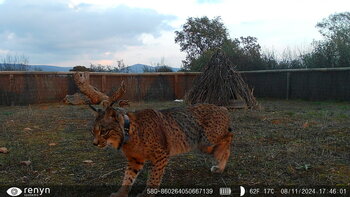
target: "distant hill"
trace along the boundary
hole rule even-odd
[[[46,65],[29,65],[29,71],[35,71],[54,72],[70,72],[68,71],[74,68],[72,67],[65,67]],[[124,73],[143,73],[145,68],[148,70],[154,70],[156,67],[151,66],[143,64],[133,64],[135,65],[128,66],[123,70],[121,71]],[[180,70],[180,68],[169,67],[174,71],[172,72],[176,72]]]
[[[121,71],[124,73],[143,73],[143,69],[146,67],[150,67],[150,66],[142,64],[133,64],[135,65],[128,66],[124,69]]]
[[[42,65],[30,65],[30,71],[34,71],[39,70],[37,71],[53,72],[70,72],[68,71],[74,67],[62,67],[58,66]]]

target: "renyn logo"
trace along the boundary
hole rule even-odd
[[[19,188],[15,187],[12,187],[7,190],[7,194],[9,194],[11,196],[19,196],[22,192],[23,191]]]

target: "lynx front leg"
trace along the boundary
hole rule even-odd
[[[126,168],[122,184],[122,186],[118,191],[117,193],[113,193],[112,192],[111,197],[127,197],[130,190],[137,176],[142,169],[144,165],[144,160],[138,160],[134,158],[132,158],[128,160],[127,168]]]
[[[166,166],[168,162],[168,157],[166,154],[159,157],[153,161],[152,162],[153,167],[152,167],[151,171],[150,176],[147,181],[147,186],[144,191],[140,194],[139,193],[138,197],[143,196],[152,196],[154,195],[147,194],[147,189],[157,188],[160,186],[161,182],[165,169]]]
[[[211,171],[215,173],[222,173],[224,170],[227,163],[228,159],[230,155],[230,146],[232,141],[233,135],[232,133],[228,133],[224,139],[218,144],[214,147],[213,155],[216,160],[218,161],[218,165],[212,166]]]

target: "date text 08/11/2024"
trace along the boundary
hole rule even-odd
[[[250,195],[257,195],[261,194],[270,195],[278,194],[285,195],[344,195],[344,196],[348,194],[347,192],[348,192],[347,188],[325,188],[321,187],[317,188],[289,188],[284,188],[277,189],[271,188],[252,188],[248,189]]]

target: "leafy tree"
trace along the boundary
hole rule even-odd
[[[200,72],[202,69],[210,60],[215,51],[216,50],[208,50],[204,52],[197,58],[192,59],[192,61],[186,66],[188,67],[184,66],[180,71],[184,72],[188,71],[195,72]]]
[[[180,44],[181,50],[187,52],[186,60],[183,61],[183,67],[181,71],[201,71],[202,67],[207,64],[216,48],[222,48],[225,53],[236,67],[237,70],[251,70],[274,69],[293,69],[302,68],[333,67],[350,67],[350,12],[334,13],[320,22],[316,26],[324,39],[319,41],[314,41],[312,44],[313,48],[310,52],[298,54],[287,49],[283,54],[281,58],[277,58],[274,53],[262,53],[261,48],[256,38],[251,36],[230,39],[227,31],[219,16],[211,20],[206,17],[198,18],[189,18],[183,26],[183,30],[174,32],[176,35],[175,42]]]
[[[155,68],[155,72],[173,72],[172,68],[168,66],[164,65],[163,66],[159,66]]]
[[[207,17],[197,18],[187,18],[187,22],[183,26],[183,30],[174,32],[176,35],[175,42],[180,44],[181,50],[187,52],[186,60],[183,61],[183,67],[182,71],[201,71],[202,67],[208,63],[216,48],[222,48],[233,64],[236,65],[238,70],[253,70],[262,69],[263,61],[261,53],[261,48],[257,41],[257,38],[251,36],[238,38],[234,39],[230,39],[227,29],[221,21],[221,17],[216,17],[212,20]]]
[[[228,33],[226,28],[222,22],[220,17],[215,17],[214,19],[210,19],[206,17],[196,18],[191,17],[187,19],[187,21],[183,26],[183,31],[175,31],[176,36],[175,39],[175,43],[180,43],[181,51],[185,51],[187,54],[186,58],[183,62],[185,69],[190,69],[190,63],[201,55],[206,51],[219,47],[228,39]]]
[[[335,61],[336,59],[334,56],[335,52],[335,48],[334,43],[327,41],[322,40],[324,41],[315,41],[312,43],[313,47],[313,49],[311,52],[301,55],[301,58],[303,63],[303,67],[306,68],[324,68],[337,67],[337,62]]]
[[[289,50],[287,53],[283,53],[282,59],[278,60],[278,63],[276,68],[280,69],[291,68],[289,69],[300,68],[322,68],[345,67],[350,67],[350,12],[340,13],[332,14],[328,17],[323,19],[321,22],[317,23],[316,27],[324,38],[323,40],[312,42],[312,51],[296,56],[291,56]]]
[[[264,69],[264,60],[261,53],[261,48],[257,41],[257,38],[249,36],[247,37],[242,37],[231,40],[232,39],[227,39],[220,47],[225,53],[237,70],[260,70]],[[201,55],[197,58],[192,60],[189,65],[190,71],[194,71],[196,72],[201,71],[202,67],[206,65],[209,61],[215,50],[216,49],[212,49],[206,51]]]
[[[350,66],[350,12],[344,12],[340,13],[333,14],[319,22],[316,26],[321,34],[325,37],[324,41],[314,43],[315,49],[312,54],[323,60],[323,65],[320,66],[333,67],[346,67]]]
[[[341,13],[331,14],[328,18],[324,18],[321,22],[317,23],[316,27],[318,28],[320,33],[325,37],[329,39],[341,38],[345,40],[349,40],[350,36],[350,12],[345,12]]]
[[[153,67],[146,67],[146,65],[143,69],[144,74],[145,73],[150,72],[173,72],[172,68],[168,66],[164,65],[162,66],[158,66],[151,68]]]
[[[238,47],[237,47],[236,51],[237,54],[235,58],[230,61],[234,61],[236,58],[237,64],[237,69],[240,70],[260,70],[265,69],[261,66],[263,65],[262,63],[263,59],[261,57],[261,46],[259,45],[256,37],[249,36],[247,37],[240,37],[238,40],[237,37],[234,41]]]

